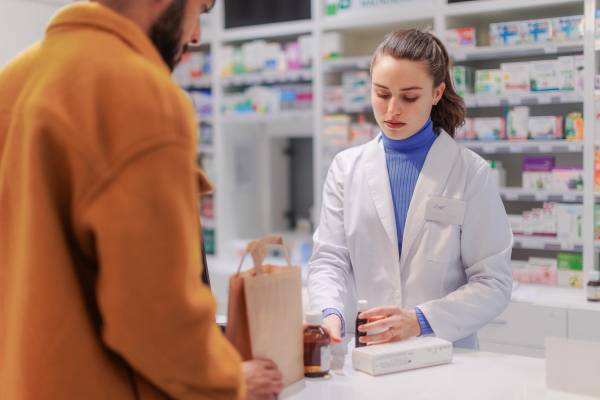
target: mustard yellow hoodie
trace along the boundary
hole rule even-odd
[[[144,32],[130,20],[96,3],[76,3],[60,10],[50,23],[44,40],[28,49],[0,71],[0,400],[83,399],[225,399],[245,397],[239,356],[214,324],[215,302],[208,288],[200,283],[199,220],[197,206],[198,184],[194,169],[196,128],[191,103],[172,81],[169,70]]]

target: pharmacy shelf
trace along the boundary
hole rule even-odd
[[[234,125],[240,124],[261,123],[284,122],[303,120],[312,120],[314,113],[311,111],[281,111],[281,112],[270,114],[252,114],[230,115],[225,115],[222,117],[224,125]]]
[[[503,95],[465,94],[463,98],[468,109],[469,108],[496,107],[502,107],[524,105],[568,104],[579,103],[583,103],[583,93],[572,91],[552,91],[550,92]]]
[[[578,191],[574,190],[568,191],[555,191],[533,190],[529,190],[518,188],[503,187],[498,190],[502,199],[506,201],[540,201],[563,202],[583,203],[583,191]],[[600,201],[600,196],[596,195],[596,201]]]
[[[581,153],[583,150],[583,140],[534,140],[512,141],[503,140],[486,142],[484,141],[466,141],[456,141],[461,145],[468,148],[477,153],[482,154],[522,153],[528,154],[533,153]]]
[[[245,27],[225,29],[220,36],[220,40],[224,42],[244,41],[248,41],[256,39],[278,37],[300,35],[310,33],[314,28],[314,22],[311,20],[302,20],[298,21],[281,22]]]
[[[575,40],[573,41],[566,41],[528,44],[508,46],[484,46],[457,50],[450,53],[451,57],[454,62],[458,62],[482,60],[521,57],[529,57],[539,55],[549,54],[568,53],[583,52],[584,40]]]
[[[291,70],[286,72],[267,71],[265,72],[249,73],[229,76],[220,78],[220,81],[223,87],[242,86],[280,83],[303,82],[312,82],[313,74],[312,70]]]
[[[209,89],[210,89],[212,85],[212,78],[209,76],[205,76],[200,78],[196,79],[187,86],[186,85],[185,90]]]
[[[489,0],[485,1],[475,1],[447,4],[443,11],[446,16],[458,16],[497,12],[519,11],[525,9],[530,9],[537,8],[542,9],[546,7],[575,4],[579,3],[583,5],[584,0],[525,0]],[[519,20],[518,17],[513,20]]]
[[[200,115],[196,118],[198,118],[200,123],[204,123],[211,124],[214,122],[214,117],[211,115]]]
[[[372,14],[348,16],[340,15],[341,16],[324,17],[323,24],[323,31],[342,30],[353,30],[369,28],[381,29],[382,26],[390,25],[389,30],[400,29],[399,25],[405,24],[413,22],[418,23],[434,19],[436,12],[434,8],[416,9],[413,8],[404,13],[391,12],[385,15],[377,14]]]
[[[556,238],[537,236],[532,236],[514,235],[514,241],[513,248],[518,249],[531,249],[555,251],[566,251],[583,252],[583,244],[582,240],[569,240]]]
[[[371,105],[344,106],[325,104],[324,107],[325,114],[338,114],[343,113],[347,114],[358,113],[371,113],[373,110]]]
[[[347,57],[335,59],[323,60],[323,72],[337,72],[353,70],[369,70],[371,62],[372,56],[367,56]]]
[[[197,152],[200,153],[207,155],[214,155],[215,153],[215,151],[214,146],[210,145],[204,145],[198,144],[197,147]]]

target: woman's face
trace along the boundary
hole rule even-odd
[[[376,121],[388,138],[398,140],[405,139],[413,135],[425,125],[431,113],[432,106],[438,102],[442,95],[445,88],[445,83],[440,84],[437,88],[433,88],[433,80],[427,73],[425,63],[406,60],[399,60],[389,56],[380,56],[372,70],[372,103]]]

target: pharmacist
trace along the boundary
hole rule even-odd
[[[432,35],[418,30],[405,30],[391,33],[376,50],[371,66],[373,111],[382,133],[369,143],[341,152],[333,161],[325,182],[320,223],[314,235],[314,249],[309,265],[308,289],[312,309],[324,311],[324,326],[331,332],[332,342],[339,342],[346,330],[353,332],[358,300],[367,300],[370,308],[365,314],[371,321],[364,326],[370,334],[360,339],[372,343],[395,341],[421,335],[432,335],[453,342],[456,347],[478,349],[477,331],[499,315],[510,302],[512,283],[510,261],[513,238],[506,213],[487,162],[471,151],[456,144],[452,138],[465,119],[465,104],[452,87],[450,58],[442,43]]]

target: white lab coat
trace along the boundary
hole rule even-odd
[[[323,190],[323,203],[319,226],[314,235],[314,249],[309,265],[308,289],[312,310],[335,308],[344,315],[347,332],[353,332],[358,300],[368,300],[370,307],[396,305],[403,309],[420,308],[437,337],[453,342],[456,347],[478,349],[477,331],[498,316],[507,306],[511,298],[512,282],[510,263],[513,240],[511,228],[488,163],[473,152],[457,144],[446,132],[442,131],[431,147],[417,181],[406,219],[401,256],[399,252],[394,208],[381,134],[365,145],[349,149],[338,154],[330,167]],[[425,218],[429,195],[452,199],[458,205],[464,200],[464,218],[458,223],[440,222],[437,217]]]

